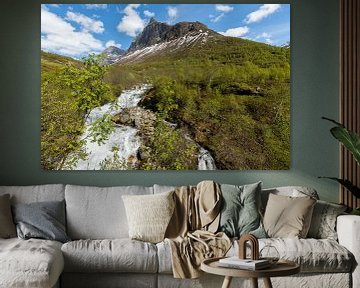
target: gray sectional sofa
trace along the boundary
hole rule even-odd
[[[151,187],[136,186],[98,187],[53,184],[55,185],[21,186],[0,186],[0,195],[10,194],[12,203],[25,203],[45,201],[66,200],[66,220],[67,234],[73,240],[64,244],[54,241],[36,239],[22,240],[17,238],[0,239],[0,288],[21,287],[70,287],[79,288],[104,287],[108,288],[117,287],[162,287],[166,288],[179,287],[221,287],[222,277],[207,274],[198,279],[176,279],[172,278],[171,251],[166,241],[154,244],[129,239],[127,220],[122,195],[138,195],[159,193],[171,190],[173,187],[155,185]],[[296,261],[301,265],[301,273],[294,276],[276,278],[272,279],[274,287],[324,287],[331,288],[360,287],[360,271],[357,264],[360,260],[360,216],[342,215],[337,218],[338,241],[327,239],[308,239],[274,238],[260,239],[260,247],[270,244],[276,247],[281,257]],[[270,192],[285,195],[292,195],[293,191],[290,187],[263,190],[263,200],[266,204],[266,195]],[[248,287],[249,281],[242,279],[234,279],[233,286],[243,284]],[[236,241],[227,255],[236,255],[238,250]]]

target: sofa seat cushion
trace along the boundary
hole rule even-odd
[[[343,246],[342,246],[336,241],[328,239],[315,239],[309,238],[305,239],[293,238],[268,238],[259,240],[259,247],[260,251],[266,245],[275,247],[279,254],[280,258],[296,262],[300,265],[302,273],[313,272],[311,273],[346,272],[350,272],[354,264],[354,259],[352,254]],[[238,248],[237,243],[234,243],[233,247],[227,254],[232,256],[237,254]],[[272,257],[276,255],[268,255]]]
[[[54,286],[63,270],[64,264],[64,260],[61,251],[61,243],[54,241],[35,239],[24,240],[16,238],[9,239],[0,239],[0,287],[22,287],[30,288],[35,287],[39,288],[46,287],[46,288]]]
[[[80,240],[68,242],[63,245],[61,249],[63,253],[65,262],[65,272],[121,272],[144,273],[156,273],[158,267],[156,246],[153,244],[124,238],[122,239],[88,240]]]
[[[259,246],[260,250],[266,245],[274,246],[278,251],[280,255],[280,258],[290,260],[300,264],[302,273],[325,273],[332,272],[336,273],[345,272],[345,273],[350,272],[354,264],[353,255],[344,247],[334,240],[326,239],[308,239],[286,238],[269,238],[267,239],[259,239]],[[172,273],[171,258],[171,249],[167,241],[165,241],[157,244],[159,264],[159,273],[166,274]],[[227,254],[227,256],[233,256],[238,255],[238,243],[236,240]]]

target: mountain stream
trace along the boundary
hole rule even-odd
[[[116,105],[106,104],[100,107],[93,109],[89,114],[86,120],[86,129],[81,139],[85,139],[84,151],[88,154],[87,159],[83,160],[78,160],[73,170],[99,170],[103,168],[104,162],[113,159],[114,155],[114,147],[117,152],[119,159],[125,163],[128,163],[134,165],[137,159],[138,150],[141,144],[141,140],[137,129],[129,126],[116,124],[114,131],[111,132],[108,139],[99,144],[96,142],[92,142],[89,136],[92,124],[98,119],[106,114],[115,115],[122,111],[122,109],[136,107],[142,98],[143,94],[152,86],[145,84],[144,85],[138,86],[130,90],[124,90],[118,98]],[[209,151],[205,149],[197,144],[199,148],[198,161],[198,170],[216,170],[215,162]],[[124,165],[123,169],[127,169]]]

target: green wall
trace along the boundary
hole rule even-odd
[[[332,126],[320,119],[322,115],[338,119],[339,62],[338,27],[339,17],[338,0],[291,0],[291,39],[292,51],[291,67],[292,71],[291,134],[291,169],[287,171],[189,171],[177,172],[173,171],[157,172],[100,171],[96,172],[86,171],[42,171],[40,164],[40,0],[3,0],[0,7],[0,27],[1,31],[0,54],[0,162],[0,185],[22,185],[46,183],[66,183],[101,186],[142,184],[149,185],[156,183],[170,185],[193,184],[204,179],[212,179],[221,183],[243,184],[262,179],[265,187],[289,185],[308,185],[317,189],[322,199],[332,201],[338,201],[338,186],[330,181],[316,178],[320,175],[337,176],[339,167],[338,158],[338,147],[336,141],[332,139],[328,130]],[[223,1],[224,2],[241,3],[258,3],[262,1],[237,1]],[[289,3],[289,1],[270,1],[270,3]],[[66,2],[72,1],[47,1],[47,3]],[[91,3],[91,1],[77,1],[77,3]],[[205,3],[218,3],[222,1],[218,0]],[[109,3],[116,3],[116,1],[103,1]]]

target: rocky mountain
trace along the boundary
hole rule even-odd
[[[169,25],[165,23],[156,21],[153,17],[148,24],[143,30],[135,39],[129,47],[128,52],[130,52],[154,45],[175,40],[190,34],[196,34],[208,32],[214,34],[217,33],[207,28],[207,26],[199,22],[180,22],[174,25]]]
[[[107,57],[106,49],[103,53],[105,56],[106,64],[123,63],[132,63],[157,54],[165,52],[176,52],[184,48],[191,47],[198,44],[204,44],[210,37],[214,38],[225,37],[220,34],[210,29],[205,25],[199,22],[180,22],[173,25],[156,21],[153,17],[143,30],[134,40],[127,51],[118,55],[111,53]]]
[[[115,46],[111,46],[107,48],[100,54],[103,56],[102,64],[107,65],[109,65],[115,63],[119,58],[121,56],[126,53],[126,51]]]

